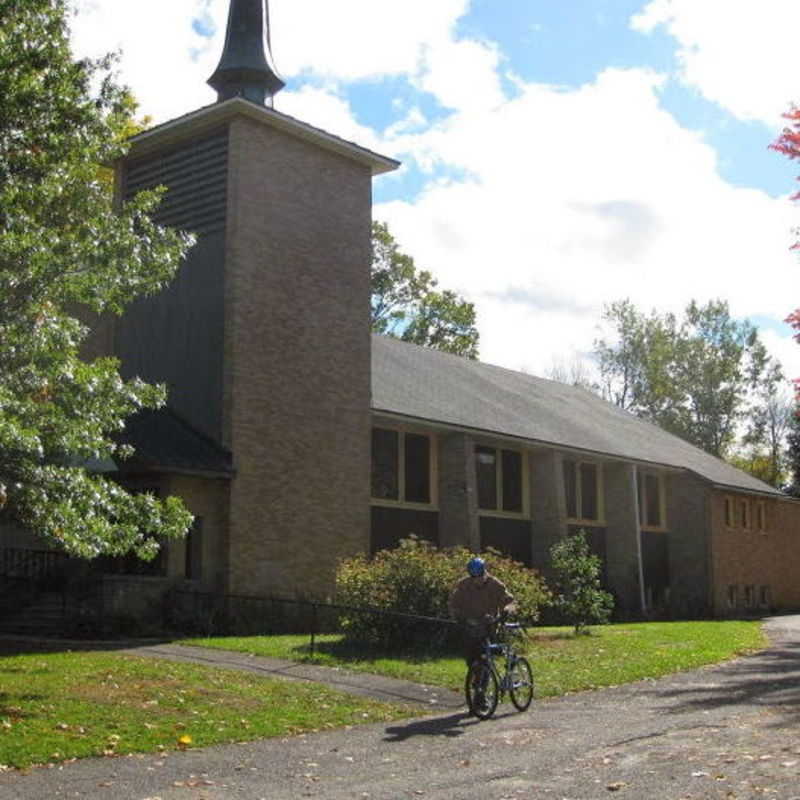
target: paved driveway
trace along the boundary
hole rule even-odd
[[[230,800],[234,798],[282,800],[301,798],[392,800],[421,798],[431,800],[545,798],[580,800],[614,797],[659,800],[774,798],[800,800],[800,615],[770,619],[766,625],[774,646],[757,655],[663,679],[538,702],[525,714],[512,713],[506,706],[491,722],[476,723],[459,709],[412,721],[167,755],[88,760],[54,769],[37,770],[28,775],[0,774],[0,799],[49,800],[56,798],[107,798],[115,800]]]

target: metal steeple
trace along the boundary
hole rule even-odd
[[[285,83],[279,76],[272,63],[270,45],[268,0],[231,0],[224,49],[218,67],[207,83],[218,92],[218,103],[239,96],[258,104],[272,105],[272,97],[284,87]]]

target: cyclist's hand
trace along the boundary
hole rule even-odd
[[[495,617],[491,614],[485,614],[483,619],[485,623],[489,623],[490,624],[495,622]]]

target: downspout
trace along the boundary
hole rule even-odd
[[[647,612],[643,568],[643,563],[641,543],[640,514],[640,503],[638,487],[638,471],[635,465],[632,468],[632,479],[634,500],[636,543],[637,560],[640,602],[642,614],[646,616]]]

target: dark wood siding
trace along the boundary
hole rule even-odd
[[[130,162],[124,176],[124,196],[127,201],[138,192],[164,186],[167,190],[153,217],[157,223],[204,235],[224,230],[227,190],[228,134],[225,130],[210,137],[186,144],[180,148]]]
[[[381,550],[390,549],[397,547],[401,539],[406,538],[413,534],[418,538],[427,540],[438,546],[438,512],[422,510],[373,506],[371,510],[371,553],[373,554]]]
[[[169,391],[169,405],[193,426],[217,441],[221,441],[223,367],[225,226],[227,158],[227,133],[185,145],[182,149],[130,163],[124,181],[126,198],[139,190],[165,184],[168,190],[155,218],[158,222],[198,233],[198,239],[172,283],[160,294],[134,302],[117,326],[114,346],[126,377],[139,376],[148,381],[166,383]]]
[[[490,547],[509,557],[530,567],[532,557],[531,524],[529,520],[519,520],[496,517],[480,517],[480,529],[481,547],[483,551]]]

